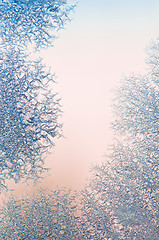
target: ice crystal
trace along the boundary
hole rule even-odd
[[[6,42],[12,45],[27,46],[30,41],[34,45],[36,49],[40,49],[44,47],[47,47],[53,44],[53,40],[57,35],[58,30],[64,27],[65,23],[69,20],[69,13],[73,10],[74,6],[69,6],[65,0],[50,0],[44,1],[46,0],[0,0],[0,30],[1,28],[0,36],[4,42]]]
[[[54,80],[54,76],[49,72],[45,68],[39,60],[32,60],[27,55],[29,43],[34,51],[42,49],[40,48],[51,46],[58,30],[63,27],[65,23],[69,18],[69,13],[73,10],[74,6],[69,6],[65,0],[51,0],[47,1],[43,0],[0,0],[0,88],[0,178],[0,190],[6,187],[6,179],[13,179],[16,183],[23,179],[27,179],[32,178],[36,180],[41,174],[45,170],[43,166],[43,155],[50,147],[54,145],[54,138],[59,135],[59,130],[61,126],[58,121],[58,117],[60,113],[60,107],[59,100],[52,91],[50,83]]]
[[[158,207],[159,198],[158,191],[158,175],[159,171],[158,167],[159,151],[158,147],[159,111],[159,88],[158,84],[159,68],[159,63],[158,59],[159,51],[159,44],[158,42],[153,45],[149,54],[148,63],[150,67],[150,71],[145,76],[133,75],[122,80],[121,84],[116,90],[113,104],[114,116],[112,127],[114,134],[113,144],[105,162],[102,164],[96,165],[93,169],[93,174],[89,184],[82,193],[82,219],[84,228],[86,233],[89,225],[90,232],[95,235],[89,239],[137,239],[135,240],[143,239],[147,240],[151,239],[155,240],[159,238]]]
[[[41,190],[37,193],[31,196],[26,196],[20,199],[14,197],[10,197],[8,201],[4,203],[1,209],[0,230],[0,239],[4,239],[11,240],[15,239],[19,240],[23,239],[27,240],[38,239],[57,239],[61,240],[68,239],[81,239],[80,231],[78,225],[78,219],[76,211],[77,205],[75,200],[75,196],[72,192],[57,188],[56,190],[52,191],[45,191]]]
[[[14,179],[16,183],[23,178],[27,179],[31,177],[36,179],[44,169],[43,166],[43,159],[42,154],[47,151],[48,148],[54,145],[54,138],[59,136],[61,126],[58,121],[58,117],[60,114],[60,109],[59,100],[55,94],[53,94],[50,88],[50,83],[54,81],[54,77],[51,73],[46,71],[45,68],[40,61],[31,62],[23,52],[11,48],[11,49],[5,52],[4,51],[0,51],[0,99],[0,164],[1,172],[0,170],[1,188],[5,183],[6,179]]]

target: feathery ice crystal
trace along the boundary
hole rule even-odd
[[[50,88],[51,84],[54,80],[54,76],[50,73],[45,71],[45,67],[38,61],[31,62],[24,53],[25,52],[18,51],[13,48],[5,52],[0,50],[0,87],[0,158],[0,170],[1,187],[5,186],[5,179],[14,179],[16,183],[23,178],[27,179],[31,177],[36,179],[44,169],[43,166],[43,159],[42,154],[47,151],[48,148],[54,145],[54,138],[59,136],[61,126],[58,122],[58,118],[60,114],[60,109],[59,100],[55,94],[53,94]]]

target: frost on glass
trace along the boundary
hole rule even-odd
[[[11,44],[15,44],[21,46],[26,45],[30,42],[34,45],[36,49],[41,49],[39,48],[47,47],[53,44],[53,40],[57,35],[58,30],[64,27],[65,23],[69,20],[69,13],[73,10],[74,6],[69,6],[65,0],[5,0],[0,0],[0,27],[1,31],[0,36],[4,42],[8,42]]]
[[[159,53],[158,43],[149,50],[149,55],[148,62],[150,66],[150,72],[145,76],[140,76],[134,75],[122,81],[121,87],[117,90],[114,105],[115,120],[112,126],[115,131],[119,133],[119,141],[113,147],[112,159],[119,164],[114,168],[119,180],[120,192],[116,196],[120,199],[116,209],[116,213],[119,219],[126,228],[130,235],[140,239],[144,236],[145,239],[154,239],[158,238],[158,201],[159,197],[158,192],[158,176],[159,142],[159,87],[158,83],[159,63],[157,57]]]
[[[15,48],[11,48],[6,51],[0,51],[0,100],[0,181],[0,189],[6,186],[5,182],[8,179],[14,179],[15,182],[19,182],[22,179],[28,179],[30,178],[37,179],[44,170],[43,163],[43,155],[48,149],[54,145],[54,138],[60,135],[61,126],[58,120],[60,113],[60,109],[59,100],[50,87],[54,81],[54,77],[49,71],[48,73],[40,61],[30,61],[25,54],[20,51],[15,50]]]
[[[94,180],[95,175],[93,177],[89,183],[82,191],[80,195],[79,201],[80,203],[80,226],[83,237],[82,239],[92,239],[96,240],[101,239],[118,239],[118,234],[115,227],[116,224],[114,215],[109,205],[108,204],[108,194],[105,188],[103,192],[102,192],[100,187],[95,183],[94,185]]]
[[[26,196],[20,199],[12,196],[9,200],[5,202],[1,208],[0,229],[0,239],[4,239],[11,240],[15,239],[19,240],[26,239],[24,240],[39,239],[45,239],[49,240],[56,239],[62,240],[67,239],[81,239],[80,231],[78,225],[78,219],[76,210],[77,206],[74,193],[58,188],[53,191],[48,191],[40,190],[35,194],[31,196]]]
[[[113,128],[121,134],[120,139],[121,141],[117,142],[113,149],[112,157],[116,164],[114,168],[117,177],[117,184],[120,192],[116,191],[115,195],[118,200],[117,207],[114,209],[119,220],[129,233],[131,237],[134,236],[138,239],[157,239],[158,237],[158,196],[158,165],[159,153],[158,144],[159,114],[159,94],[158,87],[152,80],[152,75],[149,75],[143,78],[135,76],[129,78],[124,81],[121,87],[120,91],[118,91],[114,107],[116,114],[116,120],[114,121]]]
[[[58,117],[60,114],[60,107],[59,100],[51,88],[51,84],[54,80],[54,76],[44,68],[40,60],[35,60],[31,59],[31,53],[28,57],[27,53],[30,48],[36,51],[42,48],[51,46],[58,30],[61,29],[69,18],[69,13],[73,10],[74,6],[69,6],[65,0],[0,0],[0,91],[0,191],[6,188],[6,180],[13,179],[18,183],[22,178],[26,180],[30,178],[37,179],[45,169],[43,165],[44,163],[44,154],[50,147],[54,145],[54,138],[60,135],[60,131],[61,125],[59,124]]]
[[[86,193],[86,188],[83,199],[84,204],[83,209],[84,218],[87,219],[87,223],[94,229],[99,229],[99,236],[95,235],[94,239],[104,239],[103,233],[106,231],[107,237],[114,239],[144,239],[148,240],[151,239],[155,240],[159,238],[158,207],[159,198],[158,189],[158,185],[159,171],[158,167],[159,151],[158,145],[159,139],[159,87],[158,83],[159,71],[159,46],[158,42],[151,47],[147,61],[150,68],[148,73],[144,76],[134,74],[122,80],[120,86],[116,89],[113,103],[114,117],[112,127],[114,134],[114,139],[109,153],[105,162],[101,165],[94,167],[93,174],[90,184],[91,192]],[[116,235],[114,238],[114,232],[111,233],[112,228]]]

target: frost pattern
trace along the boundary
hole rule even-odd
[[[41,0],[0,0],[0,87],[0,177],[0,190],[7,189],[6,180],[11,179],[18,183],[22,179],[26,180],[30,178],[36,180],[40,177],[42,172],[46,170],[43,165],[44,163],[44,155],[54,144],[54,138],[60,136],[60,132],[61,126],[58,118],[61,112],[60,103],[56,95],[51,88],[54,81],[54,76],[44,68],[40,60],[31,60],[28,46],[31,44],[33,51],[39,50],[43,47],[51,46],[57,31],[64,26],[65,22],[69,19],[68,14],[73,10],[74,6],[68,6],[67,2],[62,0],[51,0],[47,1]]]
[[[17,51],[13,48],[5,52],[0,51],[0,86],[1,84],[0,93],[0,161],[1,173],[0,171],[1,184],[5,184],[5,180],[13,178],[17,182],[22,178],[28,179],[29,178],[36,178],[44,171],[42,154],[46,152],[48,148],[54,145],[54,138],[59,136],[61,126],[58,122],[60,111],[59,99],[52,92],[49,85],[55,80],[51,73],[45,71],[45,69],[41,62],[33,62],[26,60],[26,56],[22,53]]]
[[[23,45],[27,46],[30,41],[33,45],[34,43],[35,48],[39,50],[39,49],[53,45],[53,40],[57,35],[58,30],[64,27],[65,23],[69,20],[69,13],[73,10],[74,6],[69,6],[65,0],[4,0],[0,0],[0,27],[1,31],[0,35],[3,41],[14,45],[14,44],[18,45],[22,47]]]
[[[94,175],[92,179],[89,183],[81,192],[79,201],[81,206],[80,209],[81,214],[80,221],[81,231],[83,235],[83,239],[91,239],[96,240],[103,239],[101,240],[110,239],[118,239],[118,233],[117,233],[115,225],[116,225],[115,218],[111,209],[108,203],[108,193],[105,188],[101,193],[101,189],[99,185],[95,182],[95,185],[94,182],[95,180]],[[104,182],[100,182],[100,184],[104,184]],[[101,177],[99,181],[103,179]]]
[[[158,146],[159,122],[159,88],[158,84],[159,68],[159,63],[158,59],[159,53],[159,44],[158,42],[150,48],[149,57],[147,61],[151,69],[146,76],[139,76],[134,74],[122,81],[120,87],[115,90],[115,98],[113,103],[114,119],[112,126],[115,138],[105,162],[100,165],[96,165],[93,169],[93,174],[89,184],[85,189],[82,195],[83,222],[87,230],[89,228],[93,234],[93,238],[90,234],[90,239],[126,239],[147,240],[151,239],[155,240],[159,238],[159,224],[158,205],[159,201],[158,186],[159,169],[158,168],[159,150]]]
[[[61,240],[68,239],[80,240],[81,239],[80,231],[78,225],[78,219],[76,211],[77,206],[75,200],[75,196],[72,192],[57,188],[55,191],[50,192],[42,190],[32,196],[27,196],[23,198],[19,199],[12,196],[7,203],[5,203],[1,209],[0,234],[0,239],[23,240],[21,239],[30,240],[35,239],[52,240],[57,239]]]

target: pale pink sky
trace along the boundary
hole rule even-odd
[[[144,61],[146,56],[144,53],[146,44],[148,44],[151,39],[155,39],[158,35],[159,24],[158,13],[159,1],[141,1],[140,6],[138,1],[113,1],[111,5],[109,1],[98,0],[93,2],[90,0],[85,1],[79,0],[79,5],[73,15],[73,19],[61,33],[59,39],[56,40],[55,47],[42,53],[45,62],[52,67],[52,71],[56,73],[58,83],[55,87],[62,99],[63,110],[64,112],[62,117],[64,138],[56,140],[52,154],[48,157],[46,166],[51,168],[50,175],[42,182],[42,186],[52,188],[57,185],[61,185],[68,186],[72,188],[80,188],[89,174],[89,169],[92,163],[98,163],[104,160],[104,155],[111,140],[111,134],[109,128],[109,124],[111,120],[111,90],[119,81],[124,76],[132,72],[143,73],[145,66]],[[31,185],[27,187],[21,184],[13,185],[14,185],[17,193],[29,192],[33,190]],[[119,2],[124,6],[119,5]]]

